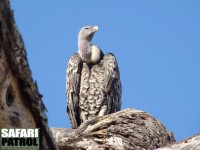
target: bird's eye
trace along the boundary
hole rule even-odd
[[[87,26],[85,29],[89,29]]]

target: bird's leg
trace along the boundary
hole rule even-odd
[[[102,116],[107,114],[107,106],[105,105],[104,104],[101,108],[100,112],[99,112],[98,116]]]
[[[81,119],[81,123],[82,123],[87,120],[88,120],[88,112],[82,111],[81,111],[80,115]]]

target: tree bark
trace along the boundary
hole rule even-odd
[[[29,68],[29,65],[27,60],[26,51],[22,38],[17,28],[14,20],[13,13],[10,8],[9,0],[0,0],[0,128],[40,128],[41,138],[41,150],[49,149],[53,150],[57,148],[50,131],[48,126],[46,114],[46,109],[42,101],[42,97],[38,90],[36,82],[32,78],[31,72]]]
[[[51,128],[52,131],[60,150],[80,149],[95,150],[93,149],[104,150],[110,149],[117,150],[146,150],[155,149],[167,144],[174,142],[173,134],[167,132],[164,126],[157,120],[145,112],[133,109],[127,109],[122,111],[108,115],[100,117],[84,122],[79,128],[75,129]]]
[[[195,135],[179,142],[176,142],[172,144],[167,145],[158,149],[159,150],[200,150],[200,134],[196,134],[198,135]]]

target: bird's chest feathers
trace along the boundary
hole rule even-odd
[[[104,84],[104,71],[102,63],[97,63],[99,64],[94,65],[90,68],[86,63],[83,63],[83,66],[81,75],[81,79],[80,92],[83,94],[81,95],[85,95],[84,99],[86,98],[87,100],[88,95],[92,95],[96,93],[103,92]]]
[[[86,63],[83,63],[83,66],[81,76],[80,95],[80,102],[79,106],[83,109],[89,109],[93,110],[95,106],[96,107],[100,107],[102,103],[105,98],[104,85],[104,71],[102,63],[97,63],[99,64],[94,65],[90,68]],[[98,111],[98,109],[95,110]]]
[[[81,80],[87,82],[89,83],[87,84],[95,83],[93,84],[98,83],[103,84],[104,80],[104,68],[102,63],[101,62],[95,65],[91,65],[93,66],[89,67],[88,64],[84,63],[83,62],[83,66],[81,76]]]

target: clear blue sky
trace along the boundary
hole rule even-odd
[[[96,44],[105,52],[113,52],[117,58],[121,73],[121,79],[123,88],[122,105],[122,109],[129,108],[134,108],[146,111],[162,122],[169,131],[173,131],[177,140],[180,140],[192,135],[200,132],[200,29],[200,0],[172,0],[148,1],[130,0],[122,1],[109,0],[94,1],[90,0],[82,1],[78,0],[68,1],[64,0],[54,1],[44,0],[40,1],[36,0],[32,1],[22,0],[19,1],[11,0],[11,5],[14,11],[16,21],[25,43],[28,55],[29,62],[34,79],[38,82],[39,90],[44,96],[43,100],[48,110],[49,125],[52,127],[70,127],[69,119],[66,114],[66,105],[65,84],[66,68],[69,57],[77,51],[77,35],[81,27],[85,25],[99,25],[99,31],[95,35],[92,42]]]

